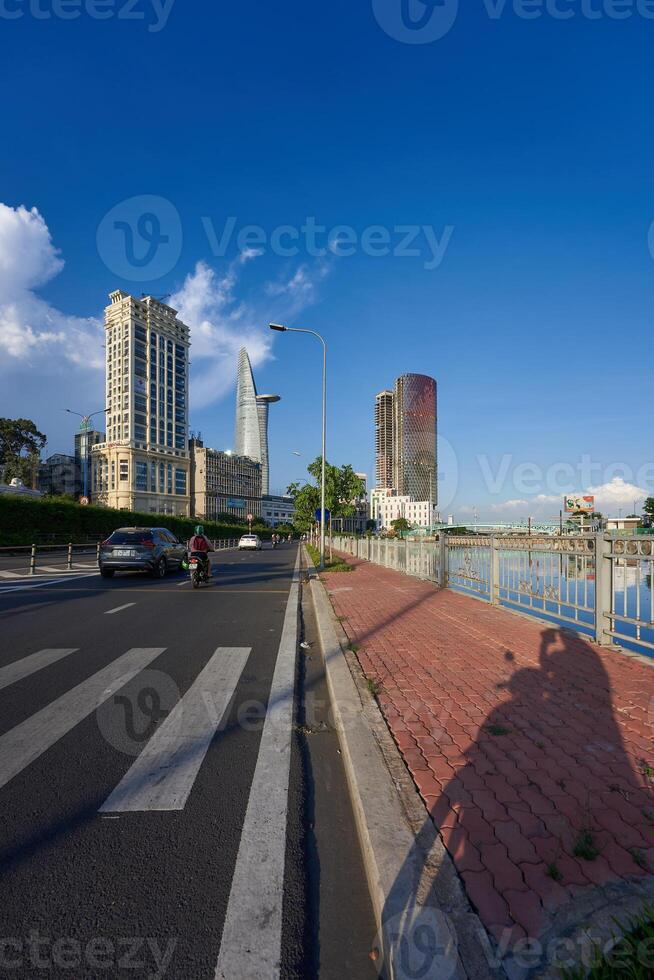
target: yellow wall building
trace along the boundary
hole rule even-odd
[[[120,290],[110,293],[110,304],[105,310],[106,374],[106,442],[92,446],[92,500],[96,503],[125,510],[188,516],[190,503],[188,429],[188,366],[189,328],[177,318],[175,310],[152,297],[136,298]]]

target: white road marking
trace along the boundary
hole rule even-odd
[[[241,675],[252,648],[218,648],[191,687],[157,730],[132,766],[101,808],[100,812],[157,811],[183,810],[214,734],[224,720]]]
[[[96,573],[88,573],[84,574],[72,575],[57,579],[47,578],[43,581],[35,582],[32,580],[26,581],[20,584],[16,584],[0,587],[0,594],[10,593],[32,589],[51,585],[51,586],[63,584],[85,578],[94,577]]]
[[[280,974],[284,872],[297,639],[299,583],[299,554],[298,550],[262,735],[235,867],[214,980],[249,980],[253,977],[278,978]]]
[[[0,737],[0,788],[6,784],[95,710],[163,652],[166,648],[133,648],[113,662]]]
[[[120,606],[104,612],[105,615],[113,614],[133,606],[137,603],[131,602]]]
[[[76,651],[79,648],[51,648],[41,650],[18,661],[13,662],[0,669],[0,689],[5,688]]]

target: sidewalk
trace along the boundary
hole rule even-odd
[[[498,942],[567,932],[585,915],[603,908],[615,913],[616,895],[628,897],[637,883],[652,886],[654,865],[654,669],[563,631],[381,567],[345,555],[356,570],[349,574],[328,573],[323,577],[336,612],[375,691],[386,721],[483,923]]]

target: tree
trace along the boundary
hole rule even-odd
[[[410,523],[405,517],[400,517],[391,521],[391,525],[397,535],[402,539],[404,532],[411,530],[412,527]]]
[[[643,506],[643,512],[651,517],[654,517],[654,497],[649,497],[645,499]]]
[[[16,419],[0,418],[0,467],[2,467],[5,481],[17,477],[27,484],[32,485],[41,450],[46,444],[46,436],[37,429],[34,422],[28,419]]]
[[[364,496],[364,483],[354,472],[352,466],[348,464],[339,468],[326,462],[325,471],[325,505],[333,517],[347,517],[355,512],[355,501]],[[308,483],[304,485],[293,483],[287,489],[287,493],[294,499],[295,513],[294,523],[297,530],[306,531],[315,523],[315,515],[321,505],[321,457],[317,457],[307,468],[310,475],[315,480],[315,484]]]

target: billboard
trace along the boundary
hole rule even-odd
[[[566,513],[589,512],[593,512],[595,508],[595,497],[591,495],[578,496],[580,495],[568,495],[564,497],[564,509]]]

